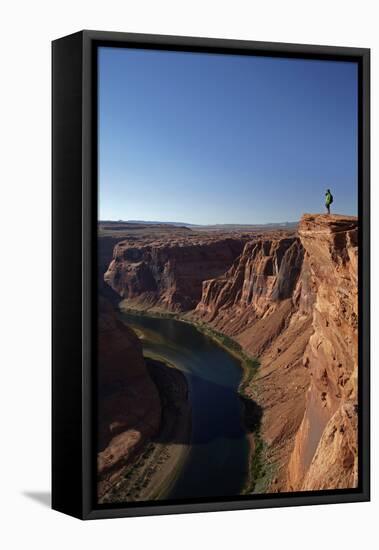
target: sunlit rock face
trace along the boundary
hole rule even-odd
[[[130,306],[185,314],[187,319],[203,323],[237,341],[248,354],[259,358],[261,366],[253,382],[245,386],[244,391],[260,405],[263,411],[261,433],[267,447],[265,458],[273,474],[264,490],[284,491],[355,487],[357,483],[357,391],[358,345],[358,230],[356,217],[304,214],[296,232],[282,231],[229,236],[211,235],[173,237],[169,239],[127,240],[115,244],[112,260],[105,275],[105,282]]]
[[[232,336],[250,353],[260,358],[261,369],[254,383],[256,388],[252,394],[265,411],[262,424],[263,433],[269,445],[268,456],[279,465],[272,490],[294,490],[341,487],[355,487],[357,480],[357,432],[358,294],[357,276],[358,262],[357,221],[355,217],[306,214],[300,221],[297,237],[272,237],[247,242],[241,255],[223,276],[204,282],[202,296],[194,315],[222,332]],[[330,474],[323,475],[324,468],[330,468]]]
[[[105,275],[105,280],[120,296],[140,306],[153,307],[159,307],[172,312],[183,312],[195,308],[201,297],[202,285],[204,280],[221,275],[233,262],[243,249],[244,241],[241,237],[234,238],[200,237],[196,239],[172,239],[168,241],[153,241],[142,244],[126,241],[118,243],[114,249],[113,258]]]
[[[299,234],[309,261],[309,267],[315,299],[312,317],[313,332],[304,354],[304,362],[311,375],[310,387],[307,393],[305,414],[297,437],[289,466],[288,489],[314,489],[354,487],[357,482],[357,390],[358,356],[358,231],[356,218],[341,216],[322,216],[304,215],[299,226]]]

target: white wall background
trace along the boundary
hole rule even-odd
[[[378,194],[377,187],[378,114],[375,101],[379,91],[379,38],[374,0],[323,0],[308,2],[301,0],[219,1],[201,0],[112,0],[14,1],[2,5],[0,84],[1,184],[0,202],[1,268],[0,272],[1,356],[0,436],[1,440],[0,533],[3,548],[98,548],[200,549],[208,547],[242,549],[248,548],[337,549],[373,548],[378,538],[378,439],[376,435],[379,401],[373,360],[373,503],[113,520],[84,523],[52,511],[38,500],[45,500],[50,482],[50,224],[50,40],[84,28],[108,30],[367,47],[372,47],[372,107],[373,282],[378,276],[378,261],[375,253],[378,234]],[[378,324],[378,307],[373,307],[373,335]],[[373,297],[377,306],[378,288],[374,282]],[[30,493],[37,493],[38,499],[31,498]]]

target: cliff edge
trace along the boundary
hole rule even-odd
[[[295,443],[288,469],[288,490],[306,490],[336,488],[351,488],[357,485],[358,452],[357,445],[357,383],[358,361],[358,230],[356,218],[336,215],[304,215],[299,226],[299,235],[307,256],[312,287],[315,298],[312,316],[313,333],[304,352],[304,365],[309,371],[311,379],[306,398],[305,413]]]

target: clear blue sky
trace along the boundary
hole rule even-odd
[[[357,67],[355,63],[139,50],[102,47],[99,52],[99,219],[179,221],[202,224],[225,223],[262,223],[298,220],[303,212],[323,212],[325,189],[330,188],[334,196],[333,210],[338,213],[357,214]]]

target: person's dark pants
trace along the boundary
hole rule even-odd
[[[324,205],[326,206],[327,212],[329,215],[330,213],[330,205],[326,205],[328,204]]]

